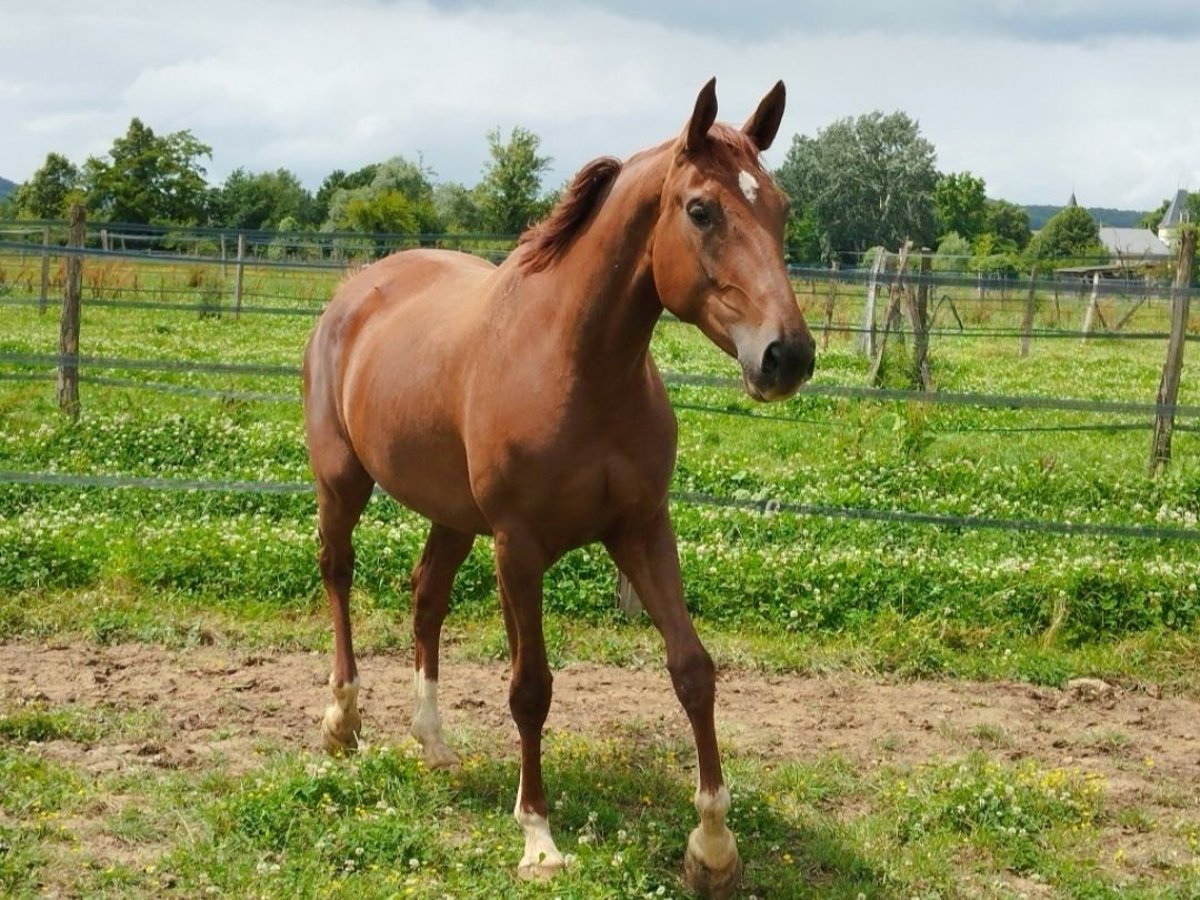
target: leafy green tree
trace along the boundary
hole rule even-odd
[[[433,202],[433,190],[428,171],[419,163],[414,163],[398,156],[374,167],[374,173],[369,185],[353,187],[340,187],[334,190],[329,202],[329,210],[323,229],[329,231],[420,233],[439,232],[443,229]]]
[[[116,139],[106,158],[91,157],[85,162],[83,176],[89,210],[108,220],[146,224],[153,222],[191,224],[203,221],[208,190],[202,159],[211,157],[211,149],[185,130],[159,137],[139,119],[133,118],[125,135]]]
[[[371,164],[349,174],[340,169],[336,169],[325,178],[315,195],[311,212],[312,224],[320,225],[328,220],[330,205],[333,197],[339,189],[353,189],[370,185],[379,167],[378,164]]]
[[[1149,211],[1142,216],[1138,223],[1138,227],[1154,231],[1157,231],[1158,225],[1166,214],[1171,202],[1170,198],[1166,198],[1162,202],[1155,210]]]
[[[985,181],[966,171],[941,175],[933,189],[933,201],[939,236],[953,232],[970,241],[985,230],[987,217],[987,204]]]
[[[918,123],[901,111],[886,115],[878,110],[867,115],[839,120],[818,132],[817,138],[796,135],[777,177],[796,209],[811,209],[820,238],[823,257],[829,258],[838,253],[860,253],[874,246],[898,247],[907,237],[919,244],[932,244],[937,232],[933,195],[937,179],[934,146],[920,135]]]
[[[66,217],[68,206],[82,198],[79,169],[64,156],[51,152],[47,156],[43,164],[28,181],[19,187],[15,193],[12,201],[17,215],[23,218],[40,219],[58,219]]]
[[[434,186],[433,200],[436,213],[448,233],[475,233],[483,230],[483,215],[475,194],[472,190],[457,182],[443,182]]]
[[[1200,223],[1200,193],[1192,192],[1188,194],[1186,208],[1186,221],[1193,224]]]
[[[278,228],[285,217],[294,223],[308,219],[312,197],[292,172],[282,168],[275,171],[253,174],[240,167],[229,174],[221,187],[214,192],[210,204],[211,224],[244,229]]]
[[[1023,263],[1019,249],[1014,242],[989,231],[977,236],[972,246],[973,254],[969,264],[971,270],[985,274],[1012,277],[1019,273]]]
[[[988,200],[986,207],[984,230],[996,236],[999,241],[1009,242],[1018,250],[1024,250],[1028,245],[1032,236],[1028,212],[1023,208],[1005,200]]]
[[[1099,226],[1084,207],[1068,206],[1050,218],[1043,227],[1033,238],[1028,247],[1028,255],[1035,261],[1052,261],[1062,265],[1107,259],[1107,252],[1099,240]]]
[[[499,128],[487,132],[490,161],[485,167],[482,179],[476,190],[485,230],[500,234],[518,234],[546,213],[548,201],[541,196],[543,174],[547,171],[552,161],[551,157],[538,155],[541,139],[531,131],[518,126],[512,129],[508,141],[504,143]]]
[[[969,260],[972,255],[971,243],[956,232],[951,231],[943,236],[938,244],[932,263],[934,271],[959,272],[966,270],[969,266]]]
[[[788,261],[798,263],[818,263],[822,257],[821,237],[817,220],[811,207],[806,207],[798,211],[794,206],[789,215],[785,233],[785,250]]]

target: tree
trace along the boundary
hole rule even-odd
[[[1147,230],[1157,231],[1159,224],[1162,220],[1170,206],[1171,200],[1168,198],[1163,200],[1159,207],[1144,214],[1139,221],[1138,226]]]
[[[820,261],[822,254],[821,237],[817,220],[811,206],[798,210],[794,206],[790,212],[785,232],[785,246],[787,261],[792,262],[816,263]]]
[[[1023,208],[1005,200],[988,200],[986,208],[984,231],[995,235],[1000,241],[1009,242],[1018,250],[1024,250],[1032,237],[1028,212]]]
[[[920,135],[918,123],[900,111],[887,115],[877,111],[852,119],[842,119],[820,131],[815,139],[797,134],[776,176],[797,210],[812,209],[825,258],[847,252],[860,253],[873,246],[897,247],[907,238],[930,245],[937,234],[932,195],[937,181],[934,146]]]
[[[17,215],[23,218],[40,219],[58,219],[66,217],[69,205],[81,198],[80,170],[62,155],[50,152],[41,167],[31,176],[30,180],[19,187],[14,194],[13,203]]]
[[[1099,240],[1099,226],[1084,207],[1068,206],[1050,218],[1029,244],[1028,253],[1035,261],[1052,260],[1060,264],[1108,259],[1107,252]]]
[[[325,178],[315,195],[311,214],[313,224],[320,225],[328,220],[330,204],[333,197],[340,188],[350,189],[367,186],[373,181],[379,164],[371,164],[349,174],[340,169],[336,169]]]
[[[422,165],[397,156],[373,168],[373,177],[368,185],[335,188],[329,201],[329,210],[323,229],[329,231],[355,231],[365,233],[391,232],[400,233],[431,233],[443,230],[433,202],[433,188],[429,178],[429,171]]]
[[[211,224],[242,229],[257,229],[277,227],[286,218],[294,223],[308,219],[313,198],[293,173],[285,169],[253,174],[240,167],[229,174],[221,187],[213,192],[210,207]]]
[[[547,201],[540,196],[542,175],[547,171],[552,161],[551,157],[539,156],[540,137],[528,130],[516,125],[512,130],[507,143],[502,142],[500,129],[492,129],[487,135],[491,160],[485,167],[477,193],[484,229],[499,234],[518,234],[542,216],[548,209]]]
[[[972,254],[970,242],[956,232],[952,231],[942,236],[931,264],[935,271],[960,272],[968,268],[969,260]]]
[[[965,172],[941,175],[933,190],[933,202],[939,237],[953,232],[970,241],[985,230],[987,206],[986,189],[984,180]]]
[[[483,215],[473,191],[458,182],[444,182],[436,185],[433,192],[433,199],[435,210],[446,231],[457,233],[471,233],[483,231]]]
[[[153,222],[192,224],[203,220],[207,190],[201,158],[211,158],[211,147],[198,141],[187,129],[160,137],[135,117],[124,136],[115,139],[106,159],[91,157],[85,163],[83,176],[89,209],[108,220],[145,224]]]

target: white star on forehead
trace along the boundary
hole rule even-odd
[[[739,174],[738,182],[743,193],[747,198],[750,203],[754,203],[756,198],[759,187],[759,183],[753,174],[746,170],[742,170]]]

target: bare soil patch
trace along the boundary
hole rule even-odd
[[[836,752],[863,771],[959,757],[977,748],[1011,760],[1034,759],[1040,766],[1076,768],[1104,776],[1112,805],[1137,808],[1163,823],[1195,816],[1200,803],[1200,702],[1128,691],[1100,683],[1080,683],[1058,690],[1017,683],[944,681],[891,682],[844,674],[820,677],[724,671],[718,689],[718,722],[725,748],[771,760],[805,760]],[[239,773],[260,767],[264,750],[317,748],[319,719],[329,698],[327,656],[300,652],[241,653],[211,646],[176,652],[154,646],[11,642],[0,645],[0,710],[9,712],[38,701],[51,708],[69,704],[102,710],[154,712],[153,735],[136,740],[50,741],[37,747],[46,757],[95,774],[131,769],[213,767]],[[664,671],[580,664],[558,670],[548,728],[603,737],[631,728],[690,745],[690,731]],[[507,705],[507,664],[463,661],[450,646],[444,656],[440,697],[449,738],[459,729],[515,753],[516,734]],[[408,740],[412,677],[411,658],[397,654],[360,659],[364,737],[368,742],[396,744]],[[1153,864],[1158,831],[1120,836],[1132,863]]]

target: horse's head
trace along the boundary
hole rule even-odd
[[[674,149],[674,157],[663,187],[661,210],[652,244],[654,282],[664,306],[683,320],[697,325],[710,340],[741,363],[746,392],[760,401],[790,397],[813,372],[816,346],[798,307],[784,262],[783,239],[789,201],[760,162],[758,155],[772,144],[784,112],[785,90],[782,81],[773,87],[741,130],[715,122],[717,105],[714,78],[700,91],[692,117]]]

